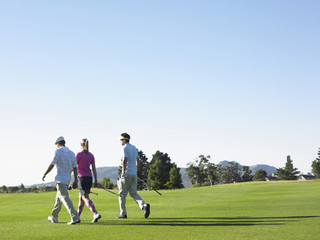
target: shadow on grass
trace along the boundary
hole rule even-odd
[[[196,217],[174,218],[160,218],[138,219],[126,219],[104,220],[101,219],[97,224],[102,225],[113,225],[142,226],[202,226],[206,227],[223,226],[245,226],[268,225],[283,225],[294,221],[298,221],[302,219],[309,218],[316,218],[320,216],[289,216],[287,217],[233,217],[229,218],[219,217]],[[87,224],[86,222],[82,222],[83,224]],[[91,222],[90,225],[94,225]]]
[[[244,220],[242,219],[249,220],[260,219],[264,220],[273,219],[285,219],[283,220],[289,219],[293,219],[310,218],[315,218],[320,217],[320,216],[294,216],[270,217],[252,217],[245,216],[241,216],[237,217],[193,217],[175,218],[151,218],[160,220],[165,219],[202,219],[227,220]]]

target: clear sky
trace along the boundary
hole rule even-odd
[[[320,77],[320,14],[320,2],[316,0],[249,0],[207,1],[203,0],[133,1],[80,1],[2,0],[0,4],[0,146],[1,152],[0,185],[12,185],[40,183],[43,174],[52,160],[55,149],[54,140],[61,135],[65,137],[68,147],[76,153],[80,151],[79,141],[85,137],[89,139],[90,149],[95,156],[97,167],[120,165],[120,144],[118,137],[124,131],[131,135],[133,144],[150,159],[157,150],[168,154],[179,167],[184,167],[200,155],[210,155],[214,163],[224,160],[236,161],[244,165],[267,164],[282,168],[285,164],[287,155],[291,155],[295,167],[306,173],[311,170],[311,162],[316,158],[320,143]],[[54,181],[54,171],[47,176],[46,181]]]

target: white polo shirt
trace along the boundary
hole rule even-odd
[[[58,183],[62,183],[69,184],[71,180],[71,172],[73,168],[78,166],[77,165],[76,158],[74,153],[66,147],[61,147],[55,151],[55,155],[53,160],[51,164],[56,165],[57,169],[57,174],[54,180]]]

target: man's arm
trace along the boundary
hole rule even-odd
[[[127,157],[124,157],[123,161],[122,162],[122,175],[124,175],[126,170],[127,162]]]
[[[77,167],[73,167],[74,180],[73,185],[73,189],[76,189],[78,184],[78,174]]]
[[[42,180],[44,181],[46,176],[54,167],[54,165],[50,164],[48,167],[48,168],[44,174]]]

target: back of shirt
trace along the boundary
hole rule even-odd
[[[55,151],[55,155],[53,160],[51,164],[56,165],[57,169],[57,174],[54,180],[58,183],[62,183],[69,184],[71,180],[71,174],[72,168],[77,167],[77,165],[75,155],[72,151],[65,147],[61,147]]]
[[[76,156],[78,171],[78,176],[81,177],[88,176],[92,176],[91,169],[90,170],[90,165],[95,163],[94,155],[89,152],[87,153],[84,151],[81,152],[79,152]]]
[[[127,159],[127,164],[125,174],[132,175],[136,175],[137,173],[136,160],[138,157],[138,151],[136,147],[128,143],[123,148],[122,154],[122,158],[126,157]]]

